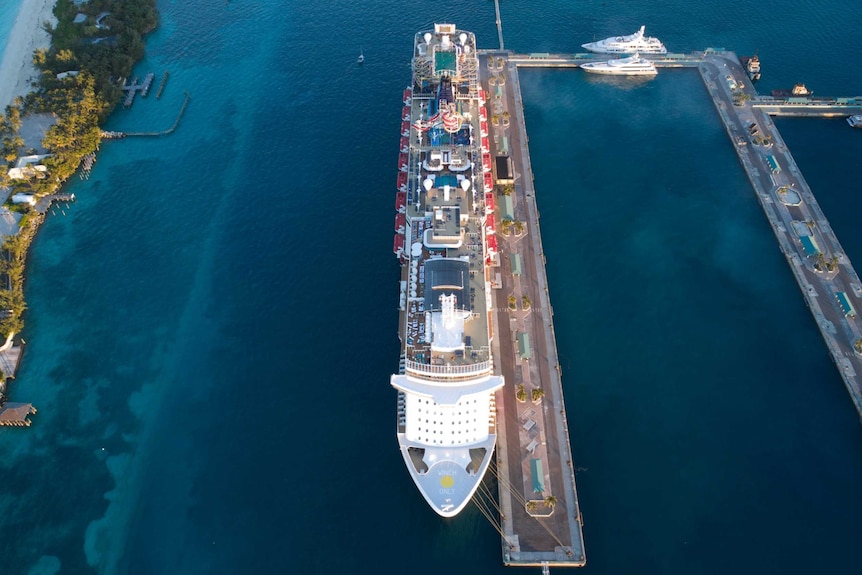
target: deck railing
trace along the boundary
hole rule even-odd
[[[434,365],[421,363],[410,360],[407,360],[405,366],[406,373],[410,373],[426,377],[456,379],[476,376],[491,373],[493,366],[491,361],[485,361],[467,365]]]

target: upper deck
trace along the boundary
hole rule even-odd
[[[478,88],[478,66],[474,34],[457,30],[453,25],[437,24],[434,30],[417,34],[413,60],[413,86],[407,93],[403,116],[399,187],[404,196],[403,218],[398,220],[403,225],[405,265],[402,272],[402,309],[400,333],[407,359],[420,365],[437,366],[466,366],[490,361],[489,282],[486,265],[496,262],[496,254],[487,250],[488,222],[490,216],[493,234],[493,216],[486,214],[485,197],[486,188],[485,167],[490,173],[490,158],[486,162],[487,140],[483,95]],[[445,259],[454,279],[428,286],[429,268],[441,268],[440,259]],[[445,308],[444,295],[456,298],[448,312]],[[454,268],[464,271],[456,275]]]

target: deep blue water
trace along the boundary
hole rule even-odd
[[[31,401],[40,409],[30,429],[0,432],[2,573],[361,573],[503,573],[498,535],[475,508],[445,522],[427,508],[403,468],[394,436],[394,393],[387,380],[397,364],[397,267],[390,249],[400,103],[414,32],[446,19],[476,32],[481,46],[495,47],[494,9],[489,1],[300,3],[296,1],[160,2],[162,26],[148,38],[148,53],[137,72],[171,70],[164,97],[142,99],[111,117],[107,129],[155,130],[170,126],[188,90],[192,99],[178,130],[168,138],[105,142],[91,177],[68,185],[79,199],[47,219],[34,245],[28,275],[27,352],[12,391],[14,400]],[[589,573],[855,573],[862,498],[862,431],[854,409],[696,72],[670,71],[643,85],[606,83],[570,71],[523,71],[521,76],[552,299],[583,512]],[[520,51],[575,51],[580,43],[646,26],[675,52],[712,46],[761,55],[764,91],[803,80],[819,94],[860,95],[856,31],[862,8],[850,1],[794,3],[792,11],[748,2],[503,2],[505,47]],[[852,260],[862,262],[858,182],[862,135],[841,121],[783,120],[778,125]],[[367,63],[354,65],[361,46]]]

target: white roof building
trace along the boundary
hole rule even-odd
[[[8,170],[8,174],[11,179],[21,180],[30,178],[34,176],[43,177],[47,172],[47,167],[40,162],[45,158],[51,156],[51,154],[23,156],[18,158],[14,167]]]

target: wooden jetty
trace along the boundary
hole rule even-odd
[[[163,91],[169,75],[169,71],[166,70],[163,75],[161,79],[160,84],[157,91],[156,97],[158,100],[161,96]]]
[[[135,77],[130,85],[126,85],[125,80],[123,84],[122,89],[126,94],[123,104],[128,109],[133,103],[136,95],[139,91],[144,98],[146,96],[151,86],[155,76],[152,71],[145,76],[144,82],[138,84],[138,77]]]
[[[148,93],[154,79],[155,73],[151,72],[147,74],[141,87],[141,96],[146,97]]]
[[[143,132],[119,132],[115,134],[122,134],[122,136],[116,135],[115,139],[122,137],[156,137],[168,135],[176,129],[190,100],[190,96],[188,92],[185,92],[185,99],[183,104],[173,125],[169,128],[163,131]]]
[[[28,416],[37,413],[36,407],[29,403],[16,403],[8,402],[0,405],[0,426],[28,427],[32,424]]]
[[[123,106],[127,108],[131,106],[134,100],[137,91],[139,87],[138,83],[138,79],[136,76],[133,80],[131,85],[126,85],[124,79],[124,84],[122,88],[123,91],[126,92],[126,97],[124,101]]]
[[[37,203],[35,207],[36,211],[41,214],[45,214],[54,202],[65,202],[67,203],[75,200],[75,195],[72,193],[61,193],[57,194],[53,194],[42,197]]]

